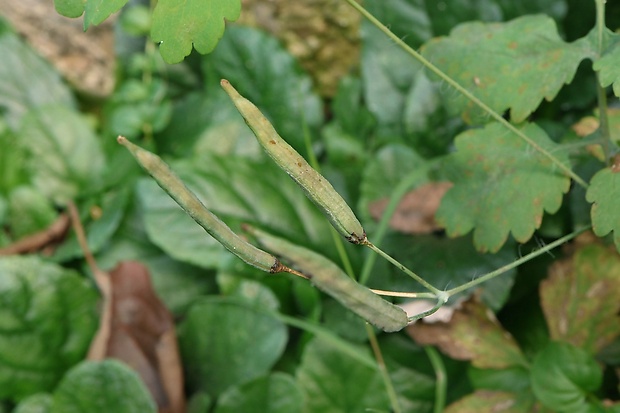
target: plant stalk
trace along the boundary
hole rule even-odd
[[[509,122],[469,91],[443,72],[436,66],[419,53],[415,51],[359,4],[354,0],[344,0],[348,3],[399,46],[422,64],[429,70],[435,74],[483,110],[509,130],[523,140],[548,159],[567,175],[582,187],[587,188],[588,184],[567,166],[548,151],[539,145]]]

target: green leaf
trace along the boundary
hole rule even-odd
[[[531,377],[532,389],[537,398],[542,404],[551,409],[562,412],[587,412],[589,408],[587,400],[588,395],[599,388],[602,382],[603,375],[601,369],[595,360],[584,350],[566,343],[558,342],[552,342],[535,357],[531,369]]]
[[[408,268],[412,268],[426,280],[439,288],[450,288],[458,286],[512,262],[517,258],[513,242],[509,243],[494,254],[483,253],[476,251],[472,244],[471,237],[461,237],[454,239],[441,238],[434,235],[413,236],[400,234],[395,234],[387,237],[382,247]],[[508,299],[516,274],[516,270],[511,270],[485,283],[454,298],[456,300],[466,297],[477,291],[482,291],[481,298],[484,303],[492,309],[498,311]],[[386,288],[402,291],[418,291],[422,288],[400,272],[390,269],[393,280]],[[374,282],[379,282],[378,279],[384,278],[381,272],[377,272],[378,276],[370,279]]]
[[[220,88],[219,83],[222,78],[228,79],[238,92],[257,106],[268,118],[281,136],[301,153],[306,153],[303,145],[304,127],[308,127],[312,133],[323,123],[323,110],[320,98],[314,91],[311,78],[301,70],[297,62],[276,38],[256,29],[247,27],[233,26],[226,29],[226,33],[215,51],[204,58],[204,68],[208,84],[215,88]]]
[[[606,34],[611,45],[605,51],[602,56],[595,61],[593,65],[593,69],[598,72],[598,77],[601,87],[607,87],[613,84],[613,91],[616,96],[620,96],[620,70],[618,70],[620,63],[620,35],[607,31]]]
[[[51,413],[105,413],[109,412],[122,413],[157,413],[157,408],[147,389],[136,372],[125,364],[115,360],[105,360],[100,362],[88,361],[82,362],[68,372],[54,393],[54,398]]]
[[[447,74],[500,114],[509,109],[512,122],[522,122],[538,107],[543,98],[552,100],[563,85],[571,81],[580,62],[589,55],[589,51],[579,43],[568,44],[559,37],[555,23],[550,17],[542,15],[523,16],[507,23],[487,23],[475,22],[462,24],[453,29],[448,37],[434,39],[425,44],[422,54]],[[446,102],[454,113],[462,113],[463,118],[470,122],[486,121],[487,117],[474,103],[452,89],[446,89],[450,97]]]
[[[10,32],[3,32],[0,36],[0,52],[3,62],[0,66],[0,110],[11,129],[16,130],[20,124],[22,118],[28,110],[50,104],[60,107],[67,107],[72,108],[76,106],[75,101],[69,89],[63,82],[59,73],[14,34]]]
[[[232,154],[257,159],[264,157],[263,151],[255,137],[235,107],[230,104],[230,99],[224,90],[220,88],[215,88],[208,93],[196,92],[191,93],[175,103],[172,113],[170,122],[163,131],[155,135],[158,150],[162,153],[169,153],[179,157],[201,156],[206,153],[215,153],[221,155]],[[200,112],[200,116],[195,115]]]
[[[522,413],[532,411],[532,401],[519,401],[518,396],[511,392],[482,390],[477,391],[451,404],[445,409],[444,413],[493,413],[497,412],[508,413]]]
[[[111,15],[121,9],[126,4],[128,0],[85,0],[84,7],[84,30],[88,29],[89,26],[93,25],[97,25],[101,23]]]
[[[259,224],[298,242],[311,245],[333,257],[334,253],[328,222],[290,178],[271,163],[251,161],[244,157],[220,156],[213,154],[206,154],[192,161],[181,161],[172,164],[172,168],[197,195],[212,212],[226,221],[235,231],[241,222]],[[138,193],[144,212],[144,224],[150,239],[174,258],[208,268],[217,268],[226,251],[197,224],[162,190],[151,180],[141,180],[138,186]]]
[[[133,260],[138,261],[147,266],[155,290],[166,306],[174,314],[183,314],[194,301],[207,293],[215,291],[214,277],[203,269],[176,261],[149,242],[142,225],[142,218],[136,209],[130,210],[126,219],[103,250],[97,256],[97,262],[102,269],[110,271],[121,261]]]
[[[119,227],[130,199],[130,192],[128,187],[124,186],[114,190],[110,190],[97,196],[87,198],[84,203],[79,204],[79,210],[87,212],[81,219],[86,234],[86,238],[90,251],[95,254],[99,252],[108,243],[115,232]],[[66,261],[83,256],[83,252],[78,242],[74,231],[70,232],[62,244],[54,253],[53,259],[59,262]]]
[[[29,186],[21,186],[16,188],[9,194],[8,217],[11,233],[15,240],[45,229],[56,220],[58,214],[48,199],[40,192],[34,188]]]
[[[389,404],[385,388],[378,371],[361,364],[356,360],[332,347],[323,340],[316,338],[306,345],[300,366],[297,371],[297,381],[301,387],[306,401],[305,413],[344,413],[369,411],[366,409],[389,410]]]
[[[181,62],[192,51],[192,45],[198,52],[203,54],[210,53],[215,47],[223,34],[225,26],[225,20],[234,21],[239,18],[241,10],[240,0],[213,0],[206,2],[199,0],[188,0],[181,2],[173,0],[159,0],[153,14],[153,23],[151,31],[151,38],[156,42],[160,42],[160,52],[165,61],[170,64]]]
[[[226,392],[222,394],[218,401],[215,413],[235,413],[239,412],[250,413],[302,413],[302,394],[297,384],[293,378],[288,375],[281,373],[274,373],[274,374],[256,379],[242,385],[229,388]]]
[[[575,345],[592,354],[596,354],[620,335],[620,319],[617,315],[620,311],[620,258],[617,253],[601,245],[591,244],[577,250],[572,258],[555,262],[549,270],[550,276],[540,284],[540,298],[552,339],[559,340]]]
[[[530,388],[529,370],[522,366],[518,366],[501,369],[479,369],[471,366],[468,371],[468,376],[474,389],[484,389],[511,392],[521,392],[526,391]]]
[[[591,210],[592,227],[595,234],[600,237],[605,236],[613,231],[614,233],[613,237],[616,247],[620,252],[620,214],[617,205],[617,200],[620,195],[620,179],[619,166],[614,162],[614,166],[603,169],[596,173],[590,182],[586,195],[586,200],[593,204]]]
[[[23,166],[25,159],[25,150],[18,140],[15,134],[8,129],[2,120],[0,120],[0,194],[8,195],[11,190],[23,184],[27,184],[28,178]]]
[[[54,5],[57,12],[62,15],[66,17],[75,18],[79,17],[83,14],[84,10],[85,0],[54,0]]]
[[[388,369],[398,398],[400,406],[403,412],[428,413],[433,412],[433,407],[435,391],[435,378],[418,372],[412,369],[401,366],[392,367],[388,365]],[[383,354],[388,354],[386,350],[382,347]]]
[[[50,413],[53,401],[52,395],[47,393],[38,393],[21,400],[20,402],[13,411],[13,413]]]
[[[434,36],[448,35],[450,30],[460,23],[471,21],[483,21],[487,22],[503,20],[503,12],[497,0],[466,0],[448,0],[442,3],[431,0],[425,0],[426,9],[430,19]],[[531,13],[521,13],[520,15]]]
[[[0,329],[3,333],[0,337],[0,399],[7,398],[16,401],[34,393],[52,390],[67,369],[83,358],[97,326],[96,306],[97,295],[87,282],[74,272],[33,257],[12,256],[0,258]]]
[[[455,140],[456,152],[447,158],[447,172],[454,185],[446,194],[436,215],[436,220],[447,229],[448,235],[452,237],[465,234],[474,228],[474,243],[479,251],[497,252],[507,239],[510,232],[519,243],[530,239],[536,229],[540,227],[544,212],[555,213],[561,206],[563,195],[569,189],[570,179],[562,174],[553,163],[500,124],[492,123],[481,129],[470,130],[459,135]],[[526,124],[519,129],[539,146],[554,154],[559,161],[567,166],[568,160],[566,153],[559,152],[543,130],[534,124]]]
[[[224,299],[216,297],[209,297],[196,302],[190,309],[186,318],[178,328],[180,347],[189,384],[193,389],[205,391],[213,396],[220,396],[228,387],[239,385],[265,374],[281,356],[287,340],[287,330],[284,324],[263,312],[254,305],[238,297]]]
[[[83,117],[73,111],[61,106],[49,106],[44,108],[32,110],[24,119],[20,135],[27,138],[22,140],[26,146],[30,154],[27,167],[33,177],[33,183],[39,190],[49,198],[60,204],[64,204],[84,191],[92,192],[102,183],[105,164],[105,159],[96,136],[90,126]]]

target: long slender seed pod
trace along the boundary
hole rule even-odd
[[[201,226],[214,238],[230,251],[247,263],[264,271],[274,273],[286,271],[286,267],[282,265],[276,257],[251,245],[236,234],[223,222],[206,208],[193,192],[189,190],[181,180],[160,157],[128,141],[125,137],[119,136],[117,142],[126,147],[137,161],[174,200]]]
[[[351,209],[344,200],[327,180],[308,164],[306,160],[281,138],[271,124],[255,105],[240,95],[228,81],[224,79],[220,84],[230,97],[263,148],[279,167],[285,171],[305,192],[308,198],[316,204],[326,216],[337,231],[349,241],[356,244],[365,243],[366,235],[362,226]]]
[[[297,246],[287,241],[247,225],[242,228],[255,237],[260,245],[278,256],[297,269],[317,287],[334,298],[346,307],[370,323],[387,332],[396,332],[408,325],[408,318],[405,311],[383,299],[349,277],[333,262],[321,255],[302,247]]]

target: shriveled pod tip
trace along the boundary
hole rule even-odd
[[[274,162],[290,176],[304,191],[307,197],[315,203],[326,216],[334,228],[349,241],[356,244],[366,243],[366,234],[361,224],[351,209],[341,196],[325,178],[309,165],[307,161],[285,141],[281,137],[267,119],[256,106],[239,94],[227,80],[223,79],[220,84],[230,97],[261,145]]]
[[[160,157],[130,142],[124,136],[119,136],[116,141],[126,147],[142,167],[151,175],[161,188],[165,190],[183,209],[187,213],[215,239],[231,252],[247,263],[269,273],[275,273],[285,271],[286,267],[282,265],[276,257],[251,245],[232,231],[229,227],[210,211],[205,206],[192,191],[188,189],[181,180]]]

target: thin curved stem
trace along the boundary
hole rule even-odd
[[[561,161],[522,132],[460,84],[447,75],[419,53],[414,50],[397,36],[365,9],[354,0],[344,0],[348,3],[399,46],[410,55],[416,59],[428,69],[471,101],[483,110],[509,130],[523,140],[548,159],[567,175],[582,187],[587,188],[588,184],[580,177]]]
[[[444,363],[436,348],[429,346],[425,346],[424,349],[430,361],[434,371],[436,379],[435,392],[435,400],[433,412],[436,413],[442,413],[445,407],[447,390],[447,375]]]
[[[431,315],[438,311],[446,302],[448,296],[444,293],[439,295],[437,298],[437,302],[434,307],[428,310],[410,317],[408,317],[408,319],[409,323],[413,322]]]
[[[389,222],[395,211],[400,201],[410,188],[419,178],[421,173],[427,173],[427,169],[416,170],[403,177],[392,191],[390,197],[388,204],[383,213],[377,228],[372,237],[374,245],[379,246],[383,240],[389,227]],[[369,254],[364,262],[360,276],[359,281],[362,284],[366,284],[369,278],[377,258],[377,254]]]
[[[441,295],[442,291],[438,289],[419,276],[392,257],[373,244],[369,241],[364,242],[366,243],[360,244],[366,246],[389,262],[408,275],[434,294],[436,296]]]
[[[607,110],[608,108],[606,90],[601,85],[599,80],[600,76],[600,72],[596,72],[597,80],[597,95],[599,114],[599,130],[603,141],[601,145],[602,146],[605,158],[605,162],[609,165],[611,163],[612,153],[612,145]],[[605,13],[605,0],[596,0],[596,18],[597,40],[597,51],[598,57],[602,56],[604,49]]]
[[[589,229],[589,226],[577,230],[565,236],[560,238],[549,244],[535,251],[520,258],[513,262],[460,286],[446,291],[449,296],[451,296],[483,283],[516,267],[563,244]]]
[[[398,413],[402,412],[394,386],[386,365],[379,345],[372,327],[366,322],[366,328],[372,350],[376,359],[378,368],[383,378],[383,380],[393,412]]]
[[[405,292],[390,291],[375,289],[369,289],[374,293],[378,295],[385,296],[395,297],[408,298],[417,298],[436,299],[436,295],[432,293],[427,293]]]

